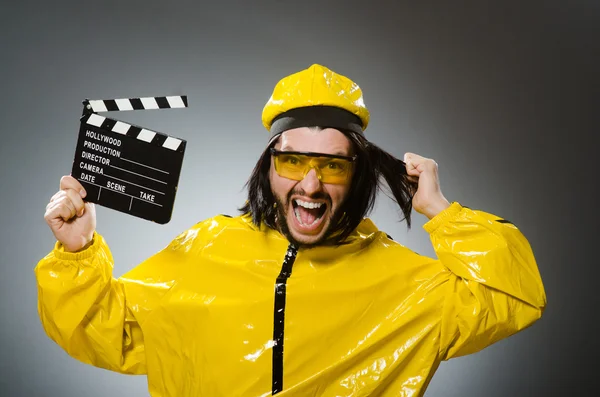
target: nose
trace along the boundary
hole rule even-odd
[[[311,168],[302,181],[299,182],[300,186],[305,192],[309,196],[321,190],[321,181],[320,181],[315,168]]]

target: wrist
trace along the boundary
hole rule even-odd
[[[79,253],[86,250],[93,245],[94,239],[94,235],[92,232],[92,235],[88,237],[84,236],[81,236],[81,241],[77,243],[70,242],[70,244],[65,242],[60,242],[60,246],[61,245],[64,252],[71,253]]]
[[[84,247],[70,249],[70,247],[65,246],[65,250],[66,252],[77,253],[87,250],[93,243],[93,242],[91,239],[90,241],[83,246]]]
[[[451,203],[447,200],[443,198],[425,207],[427,208],[422,213],[430,220],[445,210],[450,207]]]
[[[66,260],[76,260],[85,259],[89,257],[94,255],[101,247],[104,242],[103,238],[95,232],[94,233],[93,238],[88,242],[75,251],[69,251],[69,248],[76,248],[68,245],[66,246],[58,240],[56,243],[53,252],[55,256],[59,259]]]
[[[450,204],[451,205],[433,218],[427,221],[423,226],[424,230],[431,234],[435,232],[439,227],[448,221],[455,218],[462,210],[464,208],[457,202],[454,202]]]

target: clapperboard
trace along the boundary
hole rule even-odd
[[[102,100],[85,100],[78,140],[71,175],[81,182],[87,192],[86,200],[106,207],[161,224],[168,223],[171,218],[186,145],[185,140],[99,115],[98,112],[156,109],[187,108],[187,96],[169,96],[165,97],[154,97]]]

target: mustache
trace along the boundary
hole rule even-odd
[[[310,198],[314,200],[324,199],[325,200],[330,204],[331,204],[331,197],[323,191],[319,191],[309,195],[302,189],[295,189],[291,191],[290,191],[286,197],[288,206],[291,202],[291,196],[294,195],[299,195]]]

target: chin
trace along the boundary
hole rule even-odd
[[[319,226],[316,230],[310,230],[310,228],[306,228],[299,224],[295,216],[294,217],[288,216],[286,218],[286,222],[288,237],[292,243],[301,246],[313,246],[318,245],[324,242],[328,236],[328,232],[330,224],[330,220],[328,216],[324,216]]]
[[[332,214],[336,212],[332,210],[331,202],[327,202],[326,206],[320,215],[318,220],[313,221],[313,223],[308,225],[302,222],[296,215],[297,206],[292,202],[284,207],[279,200],[278,202],[280,205],[278,208],[277,224],[280,231],[290,242],[298,247],[302,246],[307,247],[316,246],[324,243],[329,237],[331,226],[333,221]]]
[[[316,235],[307,235],[299,233],[291,229],[290,232],[291,236],[296,244],[306,246],[310,246],[317,245],[325,240],[326,234],[322,232]]]

